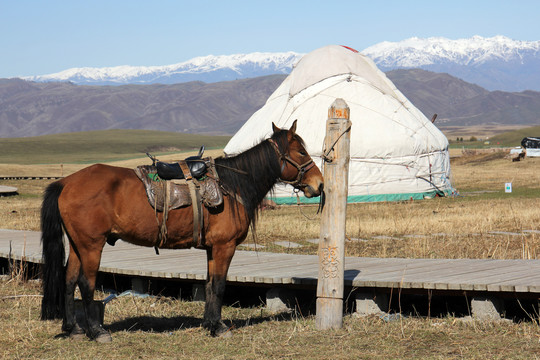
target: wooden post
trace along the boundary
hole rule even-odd
[[[350,131],[349,108],[343,99],[336,99],[329,109],[324,148],[324,152],[328,159],[324,162],[323,168],[324,178],[324,188],[326,195],[326,204],[322,214],[319,244],[319,265],[316,310],[316,327],[321,330],[341,328],[343,324],[344,261],[345,232],[350,150]]]

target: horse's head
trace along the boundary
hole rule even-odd
[[[289,130],[281,130],[272,123],[274,134],[269,140],[274,147],[280,159],[281,172],[280,179],[282,182],[287,183],[304,192],[305,196],[309,198],[319,196],[323,191],[323,177],[319,169],[315,164],[305,148],[304,143],[300,136],[296,134],[296,124],[296,119]],[[286,131],[287,144],[278,144],[275,139],[277,134],[283,131]]]

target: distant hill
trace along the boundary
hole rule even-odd
[[[402,93],[429,118],[435,113],[439,114],[436,122],[437,126],[466,126],[491,124],[510,125],[522,124],[535,125],[540,124],[540,92],[531,91],[515,92],[489,91],[479,86],[464,81],[443,73],[436,73],[418,69],[411,70],[396,70],[388,72],[387,75]]]
[[[283,74],[257,78],[208,84],[201,82],[193,82],[169,85],[129,85],[112,87],[108,86],[81,86],[70,83],[37,83],[14,79],[0,79],[0,137],[20,137],[93,130],[118,129],[138,129],[221,135],[234,134],[241,125],[258,109],[265,103],[268,97],[284,79]]]
[[[193,82],[169,85],[82,86],[69,83],[38,83],[14,79],[0,79],[0,137],[21,137],[82,131],[114,129],[138,129],[218,135],[233,135],[254,112],[264,105],[267,99],[287,75],[272,75],[263,77],[215,83]],[[389,71],[387,75],[407,98],[429,118],[437,112],[436,126],[518,125],[531,126],[540,124],[540,92],[528,91],[514,93],[488,90],[446,74],[414,69]]]

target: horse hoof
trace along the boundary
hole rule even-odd
[[[69,334],[69,338],[73,340],[79,341],[84,339],[86,338],[86,334],[84,330],[78,326],[77,326],[73,328]]]
[[[226,339],[228,338],[232,338],[233,335],[231,330],[229,329],[227,329],[227,330],[221,333],[222,334],[217,334],[218,337]]]
[[[215,330],[213,336],[223,338],[231,338],[233,334],[232,333],[232,328],[226,327],[228,326],[223,325],[223,326]]]
[[[99,327],[93,334],[92,339],[99,343],[107,343],[112,342],[112,337],[110,333],[106,330],[101,327]]]
[[[112,342],[112,336],[107,332],[102,332],[95,337],[94,340],[99,343],[108,343]]]

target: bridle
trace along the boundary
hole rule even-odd
[[[315,164],[311,158],[308,161],[301,165],[296,162],[287,154],[282,153],[279,148],[278,144],[271,138],[267,139],[274,148],[280,159],[283,163],[281,167],[281,174],[286,167],[287,162],[294,166],[298,171],[298,173],[295,180],[291,181],[286,180],[279,178],[279,181],[284,183],[289,184],[296,188],[303,188],[308,185],[302,183],[303,177]]]

